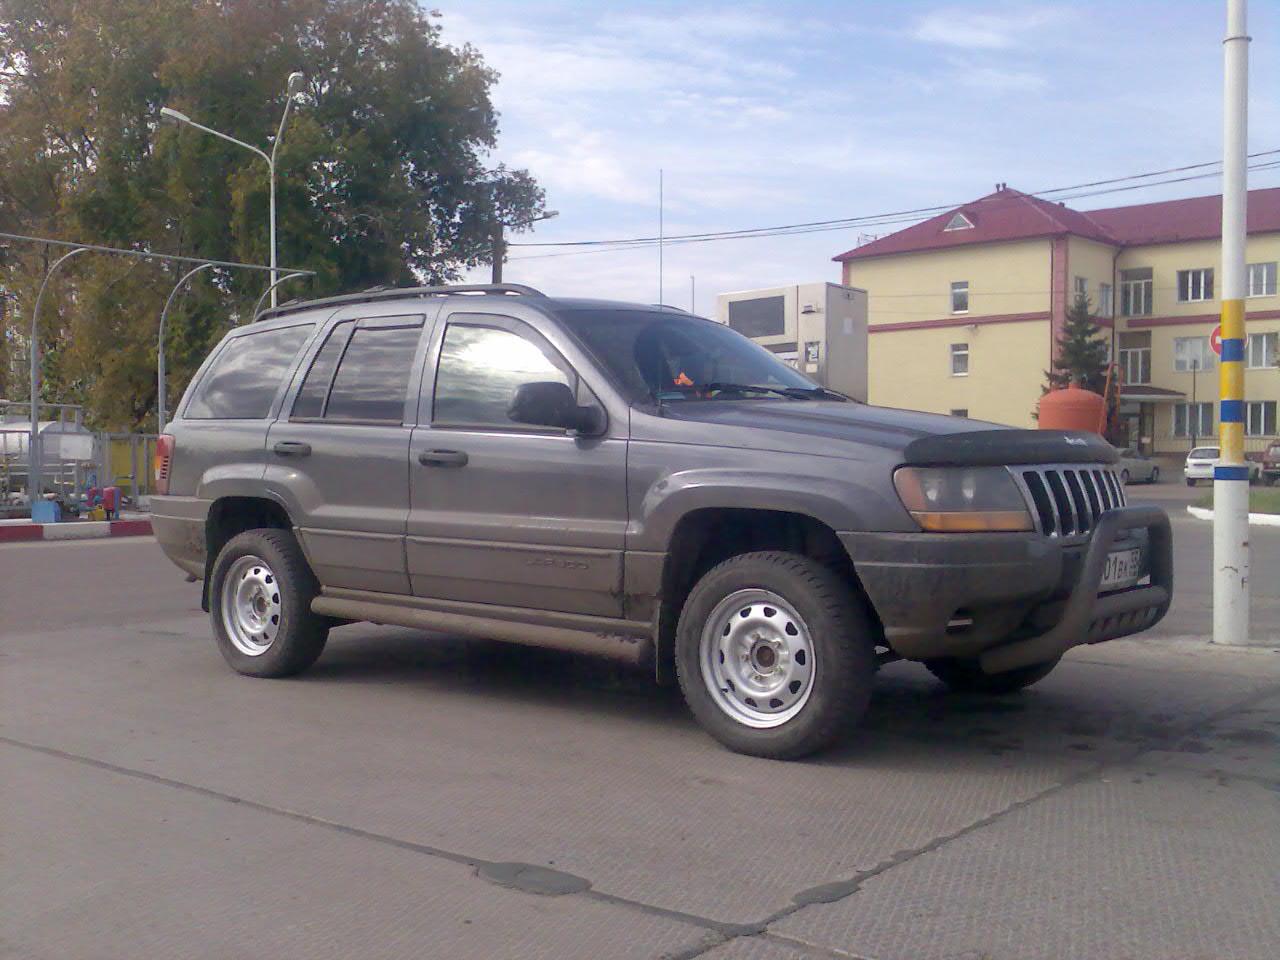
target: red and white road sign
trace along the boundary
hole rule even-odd
[[[1210,345],[1215,354],[1221,356],[1222,351],[1221,338],[1221,324],[1218,324],[1213,330],[1210,336]]]

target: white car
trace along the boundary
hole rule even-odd
[[[1220,447],[1198,447],[1191,450],[1187,457],[1184,470],[1184,477],[1188,486],[1194,486],[1198,480],[1204,479],[1212,481],[1214,477],[1214,468],[1219,464],[1220,454]],[[1252,484],[1259,479],[1261,470],[1259,462],[1247,460],[1248,480]]]

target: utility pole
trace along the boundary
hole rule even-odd
[[[1220,459],[1214,471],[1214,578],[1213,606],[1214,642],[1237,645],[1250,643],[1250,552],[1248,519],[1249,499],[1248,467],[1244,458],[1244,382],[1247,171],[1248,34],[1245,0],[1227,0],[1227,20],[1224,44],[1224,132],[1222,220],[1222,285],[1220,391]]]
[[[658,295],[657,304],[664,303],[663,273],[664,213],[663,209],[664,201],[663,192],[664,188],[663,179],[663,170],[659,169],[659,202],[658,206],[659,222],[658,253]]]

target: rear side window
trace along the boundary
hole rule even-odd
[[[313,330],[312,323],[244,334],[228,341],[202,379],[184,414],[188,419],[262,419],[266,417],[284,376]]]
[[[407,389],[422,327],[422,317],[395,317],[343,322],[336,325],[315,358],[300,389],[291,413],[293,419],[326,419],[402,423]]]

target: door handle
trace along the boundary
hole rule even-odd
[[[310,444],[304,442],[288,441],[281,441],[274,444],[273,449],[274,453],[283,456],[295,456],[302,457],[309,456],[312,451]]]
[[[425,451],[419,454],[418,459],[419,463],[426,466],[461,467],[466,465],[469,459],[467,453],[463,451],[437,449]]]

